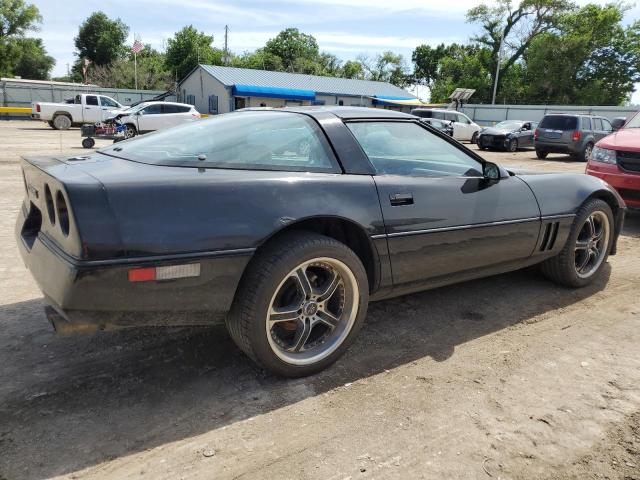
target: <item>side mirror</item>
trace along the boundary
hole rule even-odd
[[[611,124],[614,131],[616,131],[623,127],[626,122],[626,118],[622,117],[617,117],[612,120]]]
[[[494,181],[496,182],[500,180],[501,176],[500,168],[495,164],[491,162],[485,162],[483,166],[483,174],[484,178],[490,181]]]

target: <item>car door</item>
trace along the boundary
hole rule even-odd
[[[85,95],[85,104],[83,108],[83,121],[86,123],[94,123],[99,122],[103,120],[102,112],[97,95]]]
[[[608,119],[604,118],[601,118],[601,120],[603,127],[604,136],[606,136],[610,135],[613,131],[613,127],[611,123]]]
[[[119,104],[109,97],[104,96],[100,96],[99,98],[101,110],[102,111],[101,116],[103,120],[111,116],[113,111],[122,107]]]
[[[533,129],[532,122],[525,122],[518,133],[518,145],[522,147],[533,146]]]
[[[136,117],[137,121],[137,128],[139,132],[146,132],[158,130],[163,128],[164,119],[162,112],[162,105],[158,103],[149,105],[139,111]]]
[[[450,121],[453,127],[453,138],[457,140],[467,140],[466,126],[459,121],[456,112],[445,112],[444,115],[445,120]]]
[[[533,253],[540,231],[540,213],[536,200],[529,187],[515,175],[491,182],[483,177],[481,161],[463,147],[429,132],[417,122],[389,121],[353,121],[347,124],[377,172],[374,178],[378,190],[392,264],[394,287],[404,285],[412,288],[433,279],[527,258]]]

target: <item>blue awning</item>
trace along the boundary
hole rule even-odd
[[[315,101],[315,92],[311,90],[296,89],[273,87],[237,84],[233,86],[233,95],[236,96],[255,97],[276,98],[290,100],[296,100]]]

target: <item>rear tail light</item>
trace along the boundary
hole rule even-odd
[[[201,117],[200,113],[192,113],[192,117],[193,116],[197,118],[201,118]]]
[[[131,282],[140,282],[166,280],[194,277],[200,276],[200,263],[194,263],[192,264],[175,265],[156,267],[138,268],[130,269],[128,272],[128,280]]]
[[[36,112],[40,113],[41,111],[41,107],[39,103],[36,103]]]
[[[581,133],[579,130],[575,130],[573,133],[572,138],[573,141],[579,141],[581,137]]]
[[[537,140],[539,137],[539,130],[536,128],[534,131],[534,140]]]

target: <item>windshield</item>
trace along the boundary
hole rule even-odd
[[[640,128],[640,114],[635,114],[628,123],[624,125],[624,128]]]
[[[288,112],[245,111],[220,115],[145,135],[124,142],[120,142],[99,151],[105,154],[129,160],[158,165],[175,166],[193,166],[201,168],[216,168],[332,172],[337,168],[331,149],[317,124],[306,115]]]
[[[515,130],[521,128],[523,124],[523,122],[517,121],[502,121],[495,125],[495,128],[500,129],[511,130]]]

